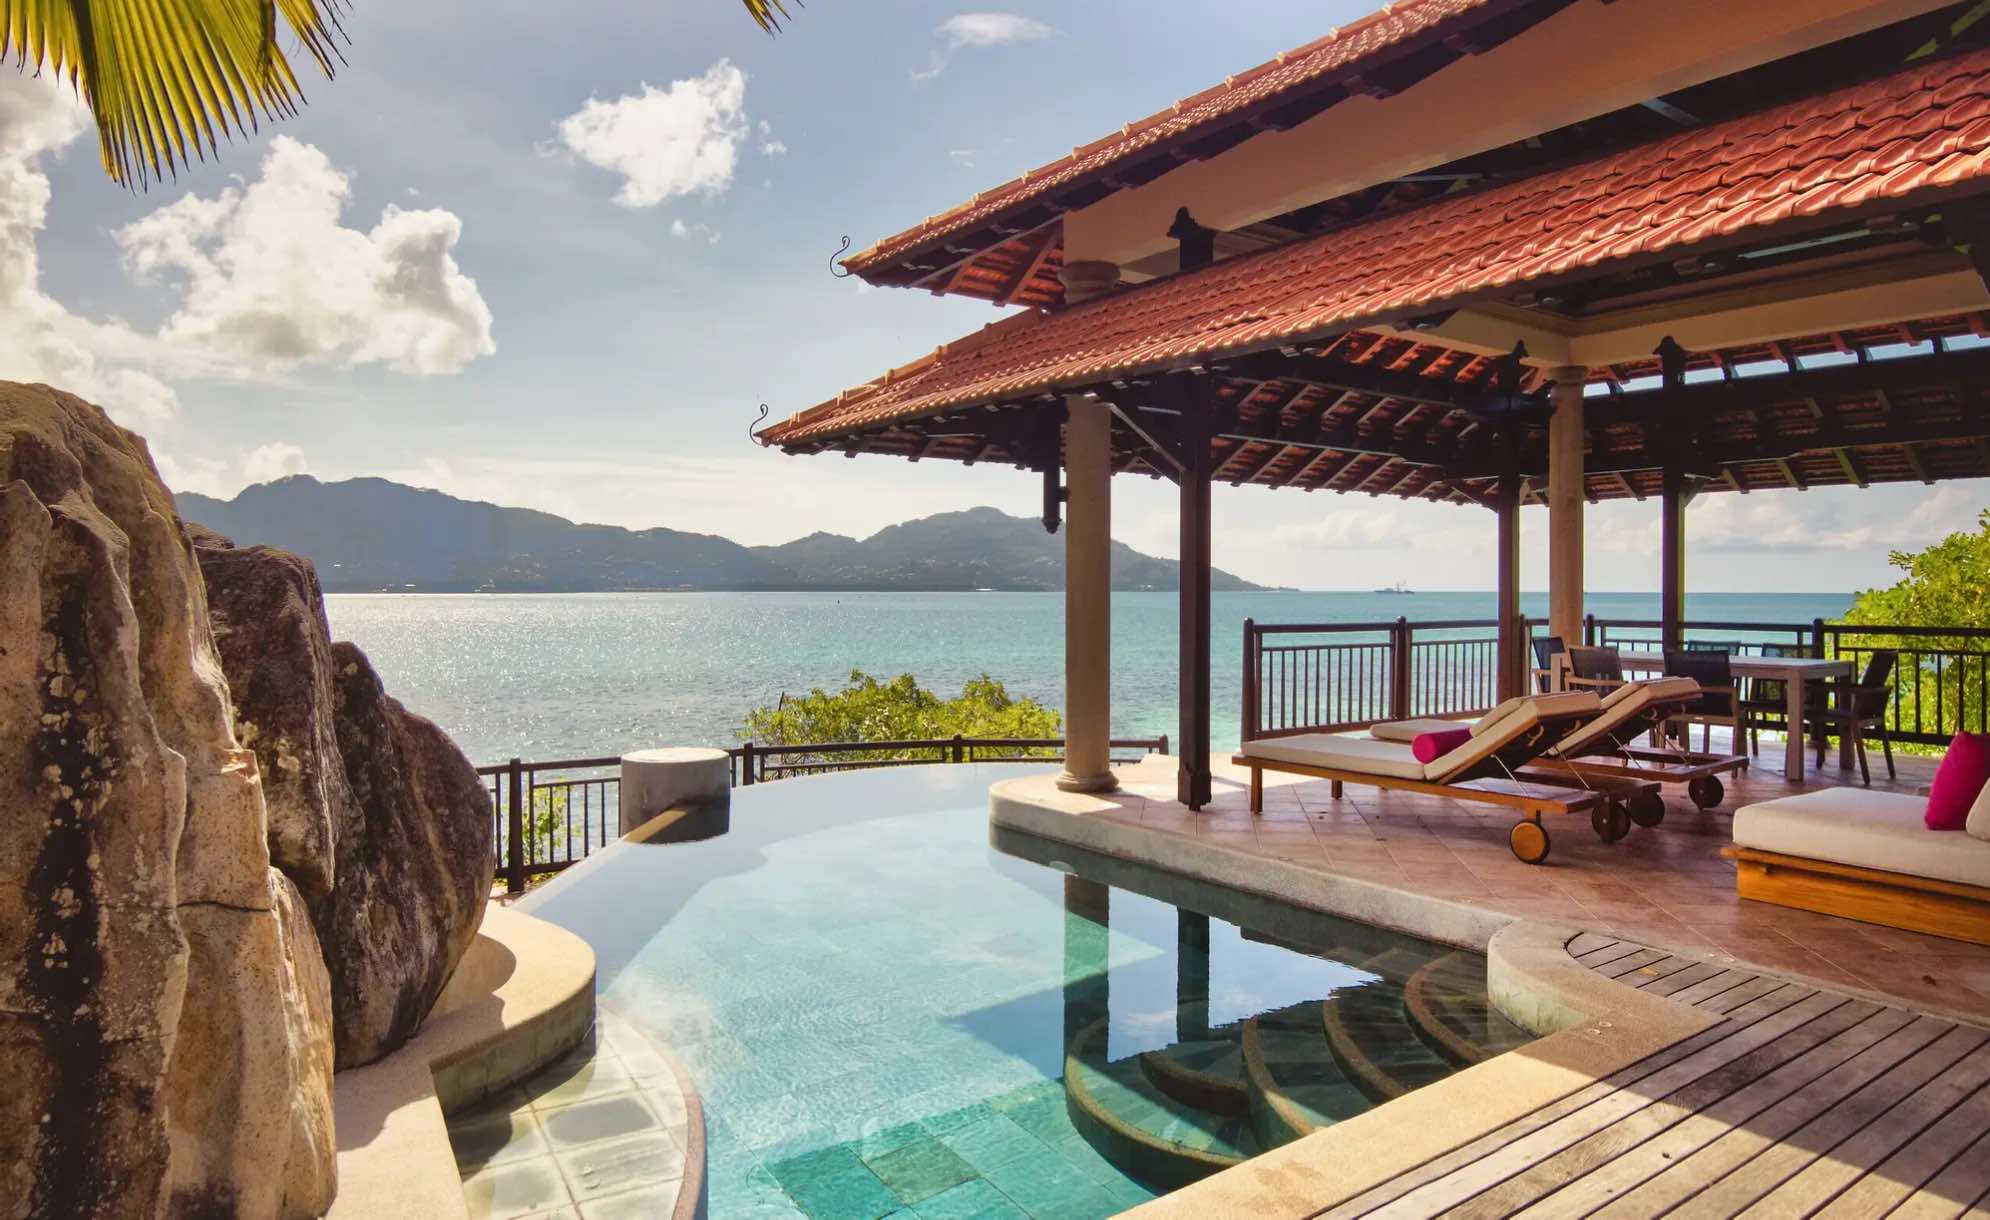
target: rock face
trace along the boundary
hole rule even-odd
[[[328,1207],[334,1187],[329,983],[291,883],[272,867],[257,756],[239,745],[193,552],[142,441],[81,400],[44,387],[0,382],[0,1065],[0,1216],[97,1215],[307,1216]]]
[[[242,742],[252,747],[263,771],[272,856],[303,892],[330,977],[338,1068],[364,1065],[400,1045],[416,1031],[477,931],[493,874],[491,804],[472,765],[438,728],[388,697],[363,653],[351,645],[330,643],[317,576],[307,560],[269,547],[235,548],[220,536],[195,530],[196,547]]]

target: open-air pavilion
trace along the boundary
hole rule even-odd
[[[1648,501],[1661,531],[1659,645],[1686,641],[1686,507],[1696,495],[1796,495],[1809,488],[1990,477],[1990,8],[1982,3],[1650,0],[1407,0],[1134,124],[845,260],[866,280],[1028,307],[757,434],[785,452],[1012,464],[1042,479],[1045,527],[1066,532],[1066,756],[1058,777],[997,787],[995,823],[1123,850],[1217,877],[1322,873],[1378,920],[1402,892],[1583,930],[1562,946],[1578,965],[1690,999],[1762,971],[1966,1020],[1990,999],[1981,887],[1939,884],[1930,903],[1972,903],[1958,922],[1882,927],[1924,896],[1891,891],[1852,920],[1737,899],[1725,817],[1680,818],[1620,843],[1578,840],[1550,870],[1505,855],[1504,820],[1427,790],[1278,781],[1248,810],[1243,772],[1211,756],[1210,496],[1214,483],[1384,496],[1490,510],[1499,586],[1490,639],[1418,650],[1404,623],[1360,670],[1251,645],[1268,625],[1245,625],[1243,737],[1347,731],[1406,715],[1465,716],[1532,689],[1530,633],[1603,643],[1584,613],[1583,510],[1598,500]],[[1162,478],[1179,486],[1181,555],[1179,756],[1116,773],[1108,766],[1111,479]],[[1571,1162],[1513,1160],[1505,1185],[1471,1167],[1518,1156],[1540,1129],[1513,1125],[1342,1201],[1418,1211],[1412,1201],[1609,1200],[1618,1168],[1656,1143]],[[1990,1178],[1880,1171],[1930,1151],[1914,1130],[1867,1149],[1835,1186],[1805,1171],[1754,1181],[1724,1160],[1639,1180],[1731,1201],[1895,1203],[1925,1187],[1965,1206],[1990,1189]],[[1766,752],[1735,780],[1737,804],[1847,783],[1844,770],[1803,771],[1804,725],[1793,716],[1781,764]],[[1548,512],[1549,622],[1520,615],[1520,512],[1532,505]],[[1949,662],[1957,703],[1914,727],[1931,743],[1958,726],[1964,683],[1987,679],[1980,649]],[[1911,758],[1856,798],[1912,803],[1934,766]],[[1195,1196],[1271,1210],[1293,1201],[1267,1176],[1235,1193]],[[1820,622],[1791,642],[1815,657],[1857,655]]]
[[[1408,4],[1367,22],[1359,57],[1339,37],[1190,101],[848,260],[871,280],[1035,305],[760,433],[786,451],[1018,464],[1043,478],[1047,528],[1067,517],[1070,786],[1106,783],[1109,476],[1135,473],[1177,482],[1182,509],[1180,800],[1195,809],[1209,800],[1209,492],[1214,481],[1448,502],[1491,509],[1499,575],[1496,695],[1521,691],[1527,663],[1518,608],[1519,511],[1539,503],[1549,512],[1551,633],[1581,640],[1584,504],[1605,499],[1649,499],[1662,524],[1663,639],[1677,642],[1685,615],[1684,509],[1693,496],[1990,476],[1986,275],[1990,275],[1990,59],[1970,5],[1846,5],[1842,21],[1881,27],[1670,92],[1619,80],[1590,100],[1559,97],[1571,121],[1553,130],[1478,134],[1485,149],[1438,164],[1408,160],[1434,106],[1457,122],[1474,90],[1511,82],[1531,33],[1601,40],[1609,24],[1646,25],[1641,5]],[[1385,179],[1291,208],[1301,167],[1267,153],[1226,176],[1202,173],[1270,142],[1317,143],[1345,108],[1368,130],[1401,130]],[[1148,240],[1102,238],[1098,213],[1153,218]],[[1083,239],[1117,250],[1162,248],[1129,264],[1092,259]],[[1263,196],[1255,215],[1240,202],[1253,175]],[[1652,94],[1612,108],[1627,83]],[[1474,143],[1454,128],[1446,148]]]

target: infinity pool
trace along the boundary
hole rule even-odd
[[[712,1216],[1107,1216],[1525,1039],[1484,1004],[1482,958],[1019,837],[990,846],[986,789],[1014,767],[907,767],[785,781],[735,791],[729,833],[697,843],[619,845],[521,901],[521,908],[582,934],[597,951],[603,1004],[677,1052],[705,1103]]]

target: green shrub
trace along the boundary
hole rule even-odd
[[[777,703],[749,711],[741,727],[742,736],[758,745],[809,745],[826,743],[944,739],[951,737],[1053,739],[1062,737],[1061,714],[1029,697],[1011,696],[1003,683],[983,674],[967,682],[960,695],[947,700],[919,685],[911,673],[885,681],[855,669],[844,686],[834,692],[816,688],[799,697],[783,694]],[[834,761],[880,760],[935,757],[932,751],[882,750],[838,755]],[[811,754],[785,757],[784,764],[815,760]],[[1054,758],[1056,749],[1037,749],[1028,753]]]

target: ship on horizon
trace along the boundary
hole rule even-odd
[[[1414,591],[1407,589],[1405,582],[1400,579],[1395,586],[1378,588],[1374,592],[1378,594],[1388,595],[1415,596]]]

